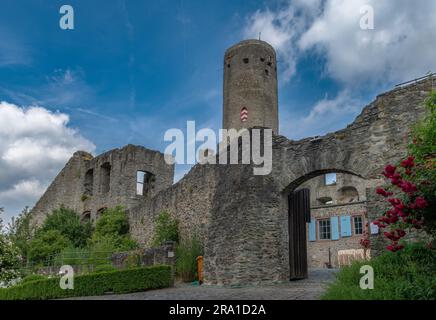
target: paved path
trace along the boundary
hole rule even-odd
[[[334,280],[334,276],[335,270],[323,269],[317,269],[315,270],[310,270],[308,279],[300,280],[281,284],[266,286],[255,286],[232,288],[228,287],[206,286],[196,286],[188,284],[176,284],[175,287],[148,291],[128,294],[97,296],[76,298],[72,299],[103,300],[248,300],[252,299],[267,300],[309,300],[318,299],[323,292],[327,284]]]

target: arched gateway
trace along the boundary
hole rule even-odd
[[[376,100],[364,108],[356,120],[345,129],[319,137],[293,141],[279,135],[273,136],[273,168],[271,174],[266,176],[254,176],[250,165],[218,166],[213,168],[217,183],[208,219],[205,252],[205,282],[212,284],[240,284],[281,281],[289,280],[291,276],[292,257],[293,235],[289,223],[289,196],[304,182],[316,176],[332,172],[352,174],[368,181],[368,185],[374,187],[381,182],[381,173],[386,164],[395,162],[405,155],[409,132],[408,128],[422,116],[424,111],[424,101],[432,87],[432,80],[428,79],[406,87],[398,88],[378,96]]]
[[[277,70],[274,49],[263,41],[251,40],[235,45],[227,51],[224,60],[223,129],[251,128],[255,126],[270,128],[273,132],[272,151],[272,172],[267,175],[253,175],[253,165],[196,165],[177,183],[173,184],[174,166],[165,162],[163,154],[137,146],[129,145],[94,157],[84,152],[75,153],[32,210],[33,221],[39,225],[52,210],[64,205],[78,212],[92,212],[91,217],[101,208],[122,205],[128,209],[131,236],[143,247],[152,247],[155,219],[164,210],[179,220],[180,238],[184,240],[197,233],[204,242],[204,284],[253,284],[264,282],[286,281],[306,276],[304,240],[306,223],[308,218],[304,203],[292,202],[298,187],[313,177],[333,172],[350,174],[364,179],[369,189],[358,189],[359,198],[366,194],[366,210],[370,216],[379,213],[369,196],[380,181],[380,174],[385,164],[395,162],[405,155],[410,126],[424,114],[424,100],[436,85],[436,81],[430,77],[380,95],[362,111],[355,121],[344,129],[319,137],[293,141],[279,135],[277,88]],[[153,179],[138,179],[138,171],[152,173]],[[146,192],[138,192],[138,182],[140,187],[152,185]],[[319,203],[329,202],[330,197],[320,196]]]

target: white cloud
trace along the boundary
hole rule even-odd
[[[272,45],[276,50],[278,55],[278,60],[283,60],[284,71],[282,69],[283,79],[286,80],[293,76],[296,70],[297,47],[293,45],[297,39],[302,28],[301,24],[302,20],[296,18],[296,13],[294,7],[289,6],[279,12],[273,12],[269,10],[263,11],[258,10],[253,15],[249,17],[248,22],[243,32],[245,38],[258,38],[260,32],[261,34],[261,39],[266,41]]]
[[[38,198],[75,151],[82,150],[92,152],[96,149],[94,144],[80,135],[76,130],[68,127],[69,116],[62,113],[55,113],[41,107],[33,106],[25,108],[1,101],[0,106],[0,207],[5,207],[8,216],[15,214],[27,205],[33,205]]]
[[[288,79],[295,74],[298,60],[313,49],[326,59],[326,74],[348,86],[358,86],[366,83],[391,82],[398,82],[426,74],[431,68],[435,71],[434,53],[436,49],[436,18],[436,1],[425,1],[415,2],[407,0],[387,0],[383,1],[371,0],[308,0],[310,1],[294,0],[274,11],[267,9],[253,13],[248,19],[243,31],[244,37],[257,38],[259,32],[262,32],[262,39],[268,41],[276,48],[284,70],[283,76]],[[375,30],[362,30],[359,25],[363,15],[360,10],[364,5],[370,5],[374,8]]]
[[[20,181],[15,184],[9,189],[0,192],[0,199],[6,203],[11,202],[18,202],[22,203],[26,201],[32,202],[37,198],[41,196],[41,194],[45,191],[46,187],[42,185],[40,181],[32,179],[34,180]],[[25,206],[20,206],[21,209]]]
[[[310,135],[317,135],[339,129],[361,110],[363,103],[353,100],[351,93],[360,90],[369,92],[424,75],[431,70],[436,73],[436,62],[433,55],[436,50],[436,1],[378,0],[290,0],[276,10],[265,9],[256,11],[247,19],[247,23],[243,30],[243,36],[257,39],[258,32],[262,32],[262,39],[272,44],[277,50],[279,62],[279,70],[284,69],[281,74],[282,78],[289,80],[298,72],[297,68],[300,60],[309,54],[317,54],[320,58],[315,63],[323,62],[324,73],[319,76],[331,78],[340,86],[340,93],[333,99],[324,98],[314,104],[307,114],[302,116],[287,110],[282,110],[282,132],[293,138],[300,138]],[[359,23],[362,17],[361,6],[370,5],[374,8],[375,30],[362,30]]]
[[[403,0],[388,1],[362,0],[347,1],[343,0],[329,0],[326,4],[322,13],[301,37],[298,43],[301,50],[305,51],[315,48],[325,55],[327,63],[326,70],[329,76],[349,85],[367,82],[373,83],[382,82],[399,82],[423,75],[430,69],[435,67],[434,53],[436,49],[436,18],[436,1],[425,1],[415,2]],[[371,5],[374,9],[375,30],[361,30],[360,25],[361,15],[360,8],[365,5]]]
[[[350,122],[349,119],[357,116],[361,109],[362,103],[360,100],[353,98],[349,91],[345,90],[339,93],[336,97],[329,99],[331,98],[326,97],[316,103],[309,113],[309,114],[303,117],[297,115],[286,110],[282,110],[281,131],[280,133],[293,139],[299,139],[311,136],[315,136],[338,130],[343,128]]]

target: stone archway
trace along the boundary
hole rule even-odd
[[[289,242],[289,254],[290,276],[291,280],[296,279],[302,279],[307,277],[310,265],[308,262],[308,248],[309,244],[306,233],[307,223],[311,222],[311,219],[316,219],[311,213],[312,202],[311,199],[311,193],[315,191],[305,186],[305,182],[308,182],[316,177],[323,176],[330,173],[340,173],[350,175],[364,179],[362,176],[356,173],[341,169],[323,169],[313,171],[295,179],[282,191],[282,201],[283,211],[287,216],[289,228],[287,229]],[[299,278],[295,276],[297,266],[297,270],[306,269],[299,272],[305,276]],[[324,188],[335,188],[337,184],[329,186],[325,184]],[[328,263],[331,264],[331,257],[329,251],[329,258]],[[305,218],[297,218],[302,215]],[[301,197],[303,191],[305,196]],[[301,224],[296,226],[296,223]]]
[[[205,282],[211,284],[252,284],[262,282],[289,281],[289,236],[287,206],[287,194],[312,177],[331,172],[348,173],[371,181],[379,179],[384,167],[387,163],[394,163],[407,153],[408,128],[420,118],[424,112],[424,101],[432,87],[432,82],[426,80],[407,87],[401,87],[378,96],[376,100],[364,108],[355,121],[344,129],[323,136],[296,141],[290,140],[283,136],[273,136],[272,172],[267,176],[253,176],[252,166],[214,166],[214,196],[211,200],[207,228],[207,242],[205,248]]]

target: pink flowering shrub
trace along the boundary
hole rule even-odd
[[[376,193],[386,198],[391,207],[383,215],[373,222],[376,225],[384,231],[384,236],[391,241],[387,249],[394,252],[404,248],[404,244],[399,243],[410,230],[422,230],[425,221],[424,212],[428,205],[425,195],[421,190],[421,187],[427,185],[428,181],[416,181],[417,173],[416,175],[417,168],[414,156],[409,156],[401,162],[399,166],[387,165],[384,170],[383,174],[390,182],[391,186],[388,190],[381,188],[376,188]],[[392,190],[396,189],[396,193],[401,195],[394,198]]]

